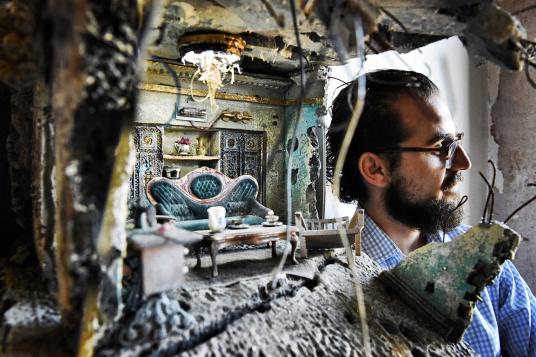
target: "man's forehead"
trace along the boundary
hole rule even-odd
[[[434,126],[437,130],[448,133],[455,133],[455,126],[449,109],[445,102],[436,93],[427,98],[416,95],[408,94],[399,97],[393,104],[399,114],[399,116],[407,130],[414,131],[422,127],[429,127]]]

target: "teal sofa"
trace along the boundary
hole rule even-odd
[[[175,217],[177,227],[190,230],[199,230],[208,229],[208,216],[207,209],[214,206],[223,206],[226,210],[227,221],[240,217],[244,219],[244,223],[251,224],[261,224],[267,214],[273,214],[272,210],[264,206],[256,200],[259,187],[255,178],[249,175],[243,175],[233,179],[216,170],[206,167],[201,167],[189,173],[179,180],[172,180],[162,177],[153,178],[147,185],[146,189],[149,200],[156,208],[157,214]]]

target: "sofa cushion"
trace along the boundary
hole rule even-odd
[[[197,197],[201,199],[206,199],[214,197],[218,195],[222,190],[223,184],[217,177],[213,175],[206,174],[197,177],[193,179],[190,185],[190,189],[192,194]]]

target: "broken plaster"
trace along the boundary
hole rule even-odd
[[[500,147],[497,139],[494,122],[493,109],[499,96],[500,76],[501,70],[499,67],[487,64],[488,72],[488,77],[487,75],[488,83],[488,126],[490,129],[490,139],[488,145],[488,158],[496,163],[497,171],[495,187],[498,193],[503,193],[504,181],[504,177],[501,168],[501,164],[499,161],[499,153]]]

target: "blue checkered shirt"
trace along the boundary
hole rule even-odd
[[[484,357],[491,356],[536,356],[536,320],[536,299],[515,267],[510,261],[506,261],[502,268],[493,285],[489,285],[482,293],[482,301],[478,302],[470,324],[464,335],[463,339],[475,351]],[[385,232],[380,229],[371,218],[366,217],[362,238],[362,250],[385,269],[391,269],[406,257]],[[445,234],[445,242],[449,241],[466,232],[470,227],[466,225],[462,225]],[[427,236],[427,242],[441,242],[443,237],[442,231],[437,233]]]

